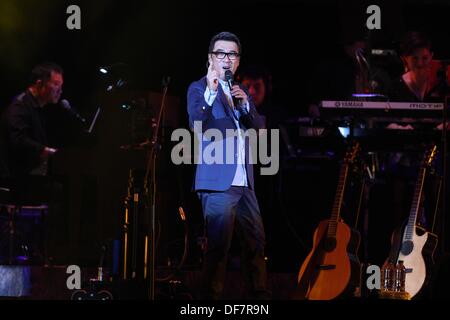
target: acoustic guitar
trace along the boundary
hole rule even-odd
[[[330,300],[351,292],[360,284],[360,264],[357,254],[360,241],[360,233],[352,229],[340,219],[342,205],[346,182],[350,165],[354,162],[356,155],[359,151],[359,143],[355,143],[347,153],[340,170],[339,179],[331,216],[328,220],[321,221],[314,233],[313,242],[313,248],[306,258],[301,267],[298,276],[298,287],[294,298],[313,300]]]
[[[393,232],[391,240],[391,249],[389,259],[396,263],[401,260],[403,261],[406,269],[405,286],[405,291],[408,292],[411,298],[417,295],[428,281],[430,276],[430,270],[434,262],[434,254],[438,241],[438,237],[417,224],[418,216],[422,201],[424,182],[428,171],[437,153],[437,148],[435,144],[425,154],[416,183],[412,204],[409,216],[406,222],[399,228]]]

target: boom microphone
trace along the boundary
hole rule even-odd
[[[69,113],[80,121],[84,123],[87,121],[75,110],[75,109],[71,107],[70,103],[66,99],[62,99],[60,102],[61,107],[62,107],[69,112]]]

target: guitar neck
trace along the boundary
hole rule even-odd
[[[350,166],[346,163],[341,166],[339,177],[336,194],[332,211],[332,214],[329,221],[327,233],[327,237],[335,237],[336,235],[337,222],[338,222],[340,215],[344,193],[347,178],[349,167]]]
[[[412,240],[413,235],[417,221],[418,214],[422,198],[424,182],[425,181],[426,173],[427,168],[425,167],[420,169],[416,184],[415,189],[413,200],[408,221],[405,232],[406,240]]]

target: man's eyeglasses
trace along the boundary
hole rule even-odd
[[[213,54],[217,57],[216,58],[221,60],[225,58],[225,56],[229,56],[227,57],[231,60],[236,60],[239,56],[240,58],[240,54],[235,52],[223,52],[218,51],[210,53]]]

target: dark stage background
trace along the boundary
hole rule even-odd
[[[215,33],[226,30],[236,33],[244,46],[241,67],[254,63],[264,64],[272,72],[274,101],[292,117],[306,115],[309,98],[308,84],[320,62],[335,56],[345,41],[356,36],[369,35],[374,47],[394,49],[402,34],[408,30],[422,30],[430,34],[436,59],[450,59],[450,3],[446,1],[287,1],[153,1],[25,1],[1,0],[0,5],[0,109],[4,108],[13,96],[25,88],[29,70],[40,61],[55,61],[65,69],[64,96],[90,121],[97,107],[103,108],[92,135],[82,133],[78,125],[63,117],[51,126],[55,144],[62,150],[53,163],[54,174],[65,184],[67,192],[67,215],[58,219],[60,241],[54,246],[56,262],[95,265],[98,261],[102,245],[120,237],[124,199],[127,189],[128,169],[142,170],[145,165],[145,152],[120,151],[119,146],[135,142],[151,133],[150,125],[142,127],[138,133],[132,127],[133,113],[121,107],[124,102],[143,101],[151,112],[157,110],[160,102],[161,82],[163,77],[170,76],[169,101],[158,171],[158,203],[157,212],[161,234],[158,245],[158,264],[165,265],[170,261],[179,260],[183,231],[177,208],[183,206],[189,218],[190,252],[186,264],[196,266],[201,256],[196,242],[202,231],[200,206],[194,194],[190,192],[194,168],[190,166],[173,166],[169,160],[171,143],[168,135],[173,128],[187,126],[186,91],[190,82],[204,76],[209,40]],[[329,216],[334,195],[338,163],[333,160],[283,168],[276,179],[262,182],[266,185],[279,186],[277,179],[282,179],[280,192],[261,186],[260,198],[273,200],[263,214],[267,231],[269,265],[273,271],[297,271],[312,243],[312,233],[319,220]],[[120,72],[126,75],[127,85],[116,92],[105,94],[106,81],[98,71],[100,66],[108,66],[119,62],[127,64]],[[366,9],[369,4],[380,4],[382,16],[382,29],[368,34],[365,28]],[[66,7],[77,3],[81,9],[82,30],[69,31],[66,27]],[[63,111],[52,113],[54,120]]]

